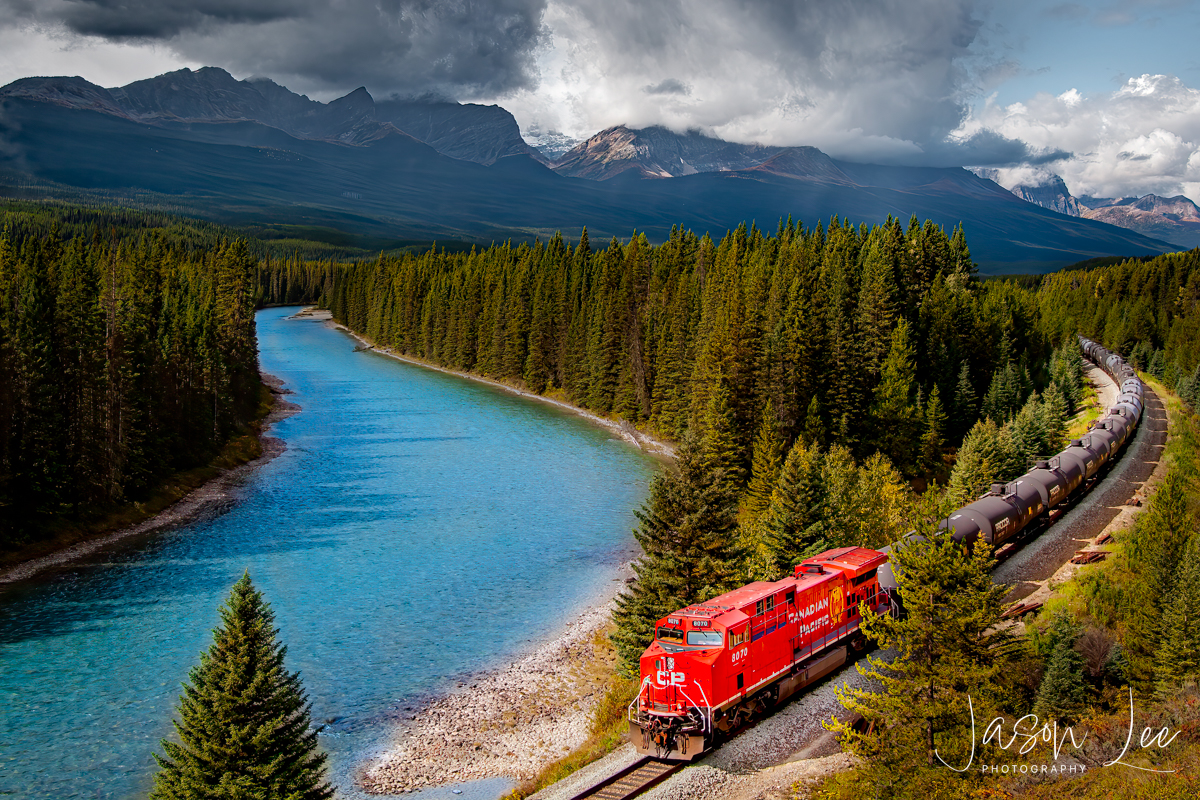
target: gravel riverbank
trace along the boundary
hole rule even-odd
[[[613,606],[611,601],[581,613],[559,635],[507,667],[477,676],[459,688],[416,712],[398,732],[390,751],[363,769],[358,782],[369,793],[396,794],[490,778],[527,779],[547,763],[561,757],[586,741],[593,708],[600,701],[611,664],[598,662],[600,638],[605,636]]]
[[[527,391],[514,386],[471,373],[451,369],[411,356],[398,353],[389,348],[379,347],[361,335],[340,324],[333,321],[330,312],[318,309],[306,309],[296,315],[327,320],[335,327],[355,339],[366,349],[400,361],[484,384],[527,399],[555,406],[584,418],[611,431],[629,443],[650,454],[666,458],[675,458],[675,447],[670,443],[639,430],[626,420],[614,420],[597,415],[570,403]]]

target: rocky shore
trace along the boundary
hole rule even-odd
[[[613,606],[612,602],[584,611],[559,635],[508,667],[478,676],[414,714],[399,732],[391,750],[364,768],[358,782],[367,793],[395,794],[495,777],[523,780],[530,777],[546,764],[567,754],[587,739],[592,712],[603,695],[607,675],[612,666],[603,643]]]

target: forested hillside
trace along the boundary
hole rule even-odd
[[[987,643],[986,658],[953,660],[951,651],[962,646],[963,637],[941,637],[931,673],[941,681],[936,700],[913,711],[911,686],[894,679],[920,671],[922,654],[913,648],[899,669],[888,669],[883,692],[850,692],[850,701],[872,721],[870,733],[842,730],[842,743],[863,758],[853,770],[830,778],[810,795],[834,800],[874,795],[899,797],[1194,798],[1195,776],[1200,760],[1200,480],[1200,419],[1195,412],[1200,354],[1199,251],[1048,275],[1035,290],[1043,330],[1050,339],[1081,333],[1125,354],[1163,383],[1150,385],[1169,417],[1169,439],[1155,478],[1136,490],[1150,498],[1132,523],[1117,529],[1102,547],[1109,557],[1050,584],[1053,594],[1037,617],[1025,617],[1023,635],[1006,642],[969,641],[970,646]],[[1004,750],[1006,740],[974,737],[967,703],[972,701],[976,721],[1002,715],[1009,725],[1033,711],[1036,726],[1052,724],[1061,737],[1069,725],[1075,733],[1061,752],[1044,743]],[[968,462],[1002,465],[1024,438],[1015,424],[1024,413],[1003,426],[981,421],[959,450],[956,472]],[[937,753],[951,764],[967,762],[966,748],[975,741],[974,767],[959,775],[929,757],[936,736]],[[1070,783],[1044,768],[1058,752],[1069,753]],[[993,623],[1001,607],[994,601],[974,604]],[[965,591],[954,585],[940,613]],[[956,626],[972,620],[972,613],[948,615]],[[1056,373],[1066,370],[1064,350],[1056,358]],[[939,715],[928,729],[912,720]],[[1149,735],[1166,730],[1159,744],[1147,745]],[[937,664],[954,664],[954,670],[935,675]],[[987,681],[977,679],[984,669],[996,670]],[[944,615],[938,619],[938,631],[948,626]],[[921,582],[916,597],[930,594]]]
[[[208,462],[232,434],[245,428],[260,401],[254,318],[256,263],[245,241],[224,241],[205,228],[142,214],[46,208],[9,210],[0,221],[0,408],[0,550],[48,537],[55,523],[90,518],[120,503],[141,499],[169,474]]]
[[[1066,271],[1045,277],[1038,298],[1048,331],[1054,336],[1076,331],[1103,343],[1106,347],[1126,355],[1134,366],[1149,372],[1194,407],[1200,391],[1200,249],[1143,260],[1134,260],[1086,271]]]
[[[948,235],[936,225],[890,221],[873,229],[845,226],[835,217],[827,228],[782,224],[774,237],[744,225],[717,242],[678,229],[659,247],[640,236],[593,251],[586,236],[573,246],[558,237],[536,245],[501,246],[466,254],[431,253],[349,265],[278,262],[262,275],[267,302],[320,301],[350,328],[402,353],[554,394],[602,414],[614,414],[675,440],[713,426],[716,406],[728,404],[730,443],[740,467],[750,472],[755,436],[766,425],[782,448],[807,429],[824,444],[843,444],[861,458],[880,449],[907,474],[933,471],[918,445],[929,406],[940,407],[934,459],[941,443],[957,441],[977,418],[983,400],[1019,405],[1038,381],[1051,347],[1036,325],[1039,310],[1032,296],[1008,284],[979,284],[962,231]],[[989,395],[997,363],[1012,389]]]

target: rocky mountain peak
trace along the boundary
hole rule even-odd
[[[1148,194],[1134,201],[1131,206],[1140,210],[1158,214],[1177,222],[1187,221],[1200,223],[1200,208],[1188,198],[1182,195],[1166,198],[1152,194]]]
[[[748,169],[756,167],[780,152],[784,148],[747,144],[731,143],[694,130],[679,134],[661,126],[633,129],[622,124],[604,130],[573,148],[551,165],[555,171],[568,176],[604,180],[634,169],[643,177],[656,178],[677,177],[699,173]]]
[[[17,80],[0,89],[0,97],[10,97],[44,102],[65,107],[99,111],[105,113],[120,116],[126,116],[125,111],[117,104],[109,90],[89,82],[79,76],[63,77],[32,77]]]

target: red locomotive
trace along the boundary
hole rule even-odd
[[[845,663],[849,646],[861,644],[859,601],[878,613],[889,609],[889,597],[880,590],[877,569],[887,562],[887,554],[865,548],[843,547],[809,558],[795,568],[794,576],[776,582],[755,582],[710,600],[680,610],[656,622],[655,638],[640,659],[641,686],[629,709],[631,739],[641,754],[689,761],[710,748],[715,738],[738,729],[750,716],[788,698],[799,689],[827,675]]]

